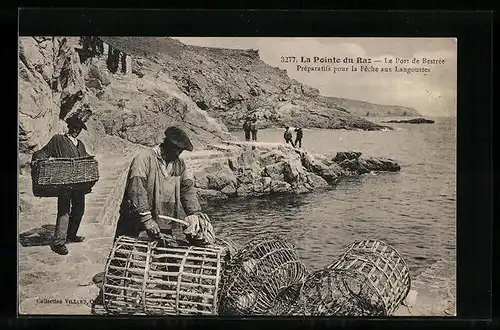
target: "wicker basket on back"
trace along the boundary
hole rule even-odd
[[[92,155],[88,157],[72,158],[56,158],[39,160],[31,170],[33,194],[37,197],[57,197],[62,192],[72,189],[78,189],[88,193],[94,185],[99,179],[99,174],[98,163]]]
[[[311,316],[326,315],[349,316],[387,316],[392,314],[407,295],[411,287],[409,270],[402,256],[392,247],[382,241],[374,240],[352,242],[338,260],[330,265],[325,269],[314,272],[306,281],[302,288],[299,302],[292,308],[290,313]]]
[[[187,246],[172,246],[161,241],[150,241],[145,238],[134,238],[122,236],[116,240],[108,259],[106,266],[102,292],[103,296],[103,306],[107,314],[128,315],[217,315],[217,310],[219,285],[226,254],[226,248],[218,246],[201,247]]]
[[[237,252],[226,265],[223,278],[223,284],[219,311],[223,315],[283,315],[289,310],[289,306],[296,301],[302,284],[307,275],[307,269],[300,260],[293,245],[288,243],[279,237],[269,236],[253,239]]]

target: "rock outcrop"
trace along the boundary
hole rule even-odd
[[[208,166],[199,169],[194,173],[195,185],[202,200],[223,199],[234,197],[259,196],[273,194],[300,194],[307,193],[319,188],[324,188],[337,183],[343,178],[351,176],[357,176],[374,171],[399,171],[400,167],[394,160],[378,158],[361,158],[361,153],[352,151],[340,152],[334,157],[330,159],[322,155],[310,153],[306,151],[283,145],[272,148],[258,144],[254,150],[248,146],[241,146],[229,159],[213,163]]]
[[[175,83],[162,69],[159,65],[147,59],[139,61],[142,78],[131,74],[131,68],[127,69],[127,62],[113,62],[110,54],[117,54],[120,59],[127,54],[104,43],[98,38],[82,37],[21,37],[19,47],[19,147],[23,161],[29,159],[30,154],[48,142],[51,136],[66,131],[65,117],[76,111],[82,111],[87,105],[93,114],[87,123],[88,131],[83,131],[79,138],[83,141],[92,154],[107,147],[107,136],[118,136],[125,142],[146,145],[153,145],[162,139],[164,128],[175,123],[187,130],[192,137],[195,147],[200,148],[209,143],[231,138],[226,127],[211,117],[194,102],[190,97],[177,87]],[[117,65],[125,66],[124,70],[113,68]]]
[[[161,71],[166,73],[185,94],[189,96],[198,107],[206,111],[213,117],[221,121],[231,130],[240,130],[246,116],[257,116],[257,126],[261,128],[291,126],[297,127],[372,130],[391,129],[371,122],[352,113],[342,100],[320,96],[318,90],[302,84],[288,76],[285,70],[270,66],[260,60],[258,51],[210,48],[185,45],[175,40],[168,38],[105,37],[101,39],[118,49],[134,55],[133,71],[140,78],[143,74],[141,61],[147,58],[159,65]]]
[[[412,118],[414,119],[404,120],[394,120],[384,121],[384,123],[400,123],[419,124],[432,124],[436,121],[423,118]]]

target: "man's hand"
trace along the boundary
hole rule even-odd
[[[160,232],[160,229],[157,223],[157,222],[152,219],[148,220],[143,223],[147,232],[154,237],[155,237],[159,236]]]
[[[200,220],[197,214],[193,214],[188,216],[184,219],[188,224],[187,228],[184,230],[184,234],[189,235],[196,236],[198,233],[200,229],[200,224],[199,222]]]

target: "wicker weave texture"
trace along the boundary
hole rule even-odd
[[[385,306],[380,296],[373,287],[368,283],[366,278],[355,272],[331,269],[325,269],[316,271],[307,278],[301,290],[299,299],[290,309],[288,315],[313,316],[381,316],[385,315]]]
[[[379,240],[365,240],[351,243],[346,249],[338,260],[324,269],[316,271],[307,278],[301,290],[299,300],[290,309],[289,315],[322,316],[387,316],[392,314],[409,292],[410,288],[410,278],[408,268],[403,258],[394,248]]]
[[[372,285],[385,304],[386,315],[392,314],[406,297],[410,290],[411,284],[409,269],[406,262],[399,252],[391,246],[384,242],[379,240],[364,240],[351,243],[339,259],[327,267],[338,270],[352,271],[366,278],[369,284]]]
[[[81,158],[57,158],[49,160],[40,160],[32,169],[32,187],[34,196],[39,197],[56,197],[70,189],[77,189],[82,191],[87,194],[99,179],[99,171],[97,161],[92,157],[83,157]]]
[[[84,157],[80,158],[57,158],[49,160],[41,160],[37,162],[34,173],[35,175],[33,179],[37,185],[65,185],[89,182],[98,181],[99,179],[99,175],[98,164],[94,157]]]
[[[297,254],[293,245],[276,236],[267,236],[254,239],[249,242],[232,257],[225,267],[220,307],[219,312],[224,315],[284,315],[298,298],[301,286],[308,273],[304,265]]]
[[[172,247],[166,246],[159,241],[148,241],[147,239],[122,236],[116,240],[107,262],[103,287],[103,301],[106,312],[110,314],[127,315],[217,315],[219,286],[226,249],[218,246],[204,247],[184,246]]]

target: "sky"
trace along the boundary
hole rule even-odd
[[[242,49],[258,49],[261,59],[269,65],[286,69],[289,76],[307,85],[317,88],[322,95],[348,98],[381,104],[406,106],[415,108],[421,114],[427,116],[456,116],[456,99],[457,41],[453,38],[281,38],[269,37],[263,38],[247,37],[243,38],[215,37],[175,37],[185,44],[210,47]],[[304,57],[314,58],[335,57],[342,60],[346,57],[355,59],[359,57],[382,61],[370,64],[375,67],[392,67],[392,73],[350,71],[346,72],[319,71],[309,72],[297,70],[297,65],[323,66],[321,63],[281,63],[281,56],[295,56],[297,61]],[[427,73],[416,73],[394,72],[394,65],[401,67],[428,67],[431,71]],[[443,64],[422,64],[422,58],[444,60]],[[330,67],[351,67],[353,64],[337,63],[329,63]],[[410,63],[395,64],[396,58],[409,59]],[[420,63],[411,64],[413,58],[419,59]],[[386,59],[394,62],[385,64]],[[354,64],[360,69],[360,64]]]

